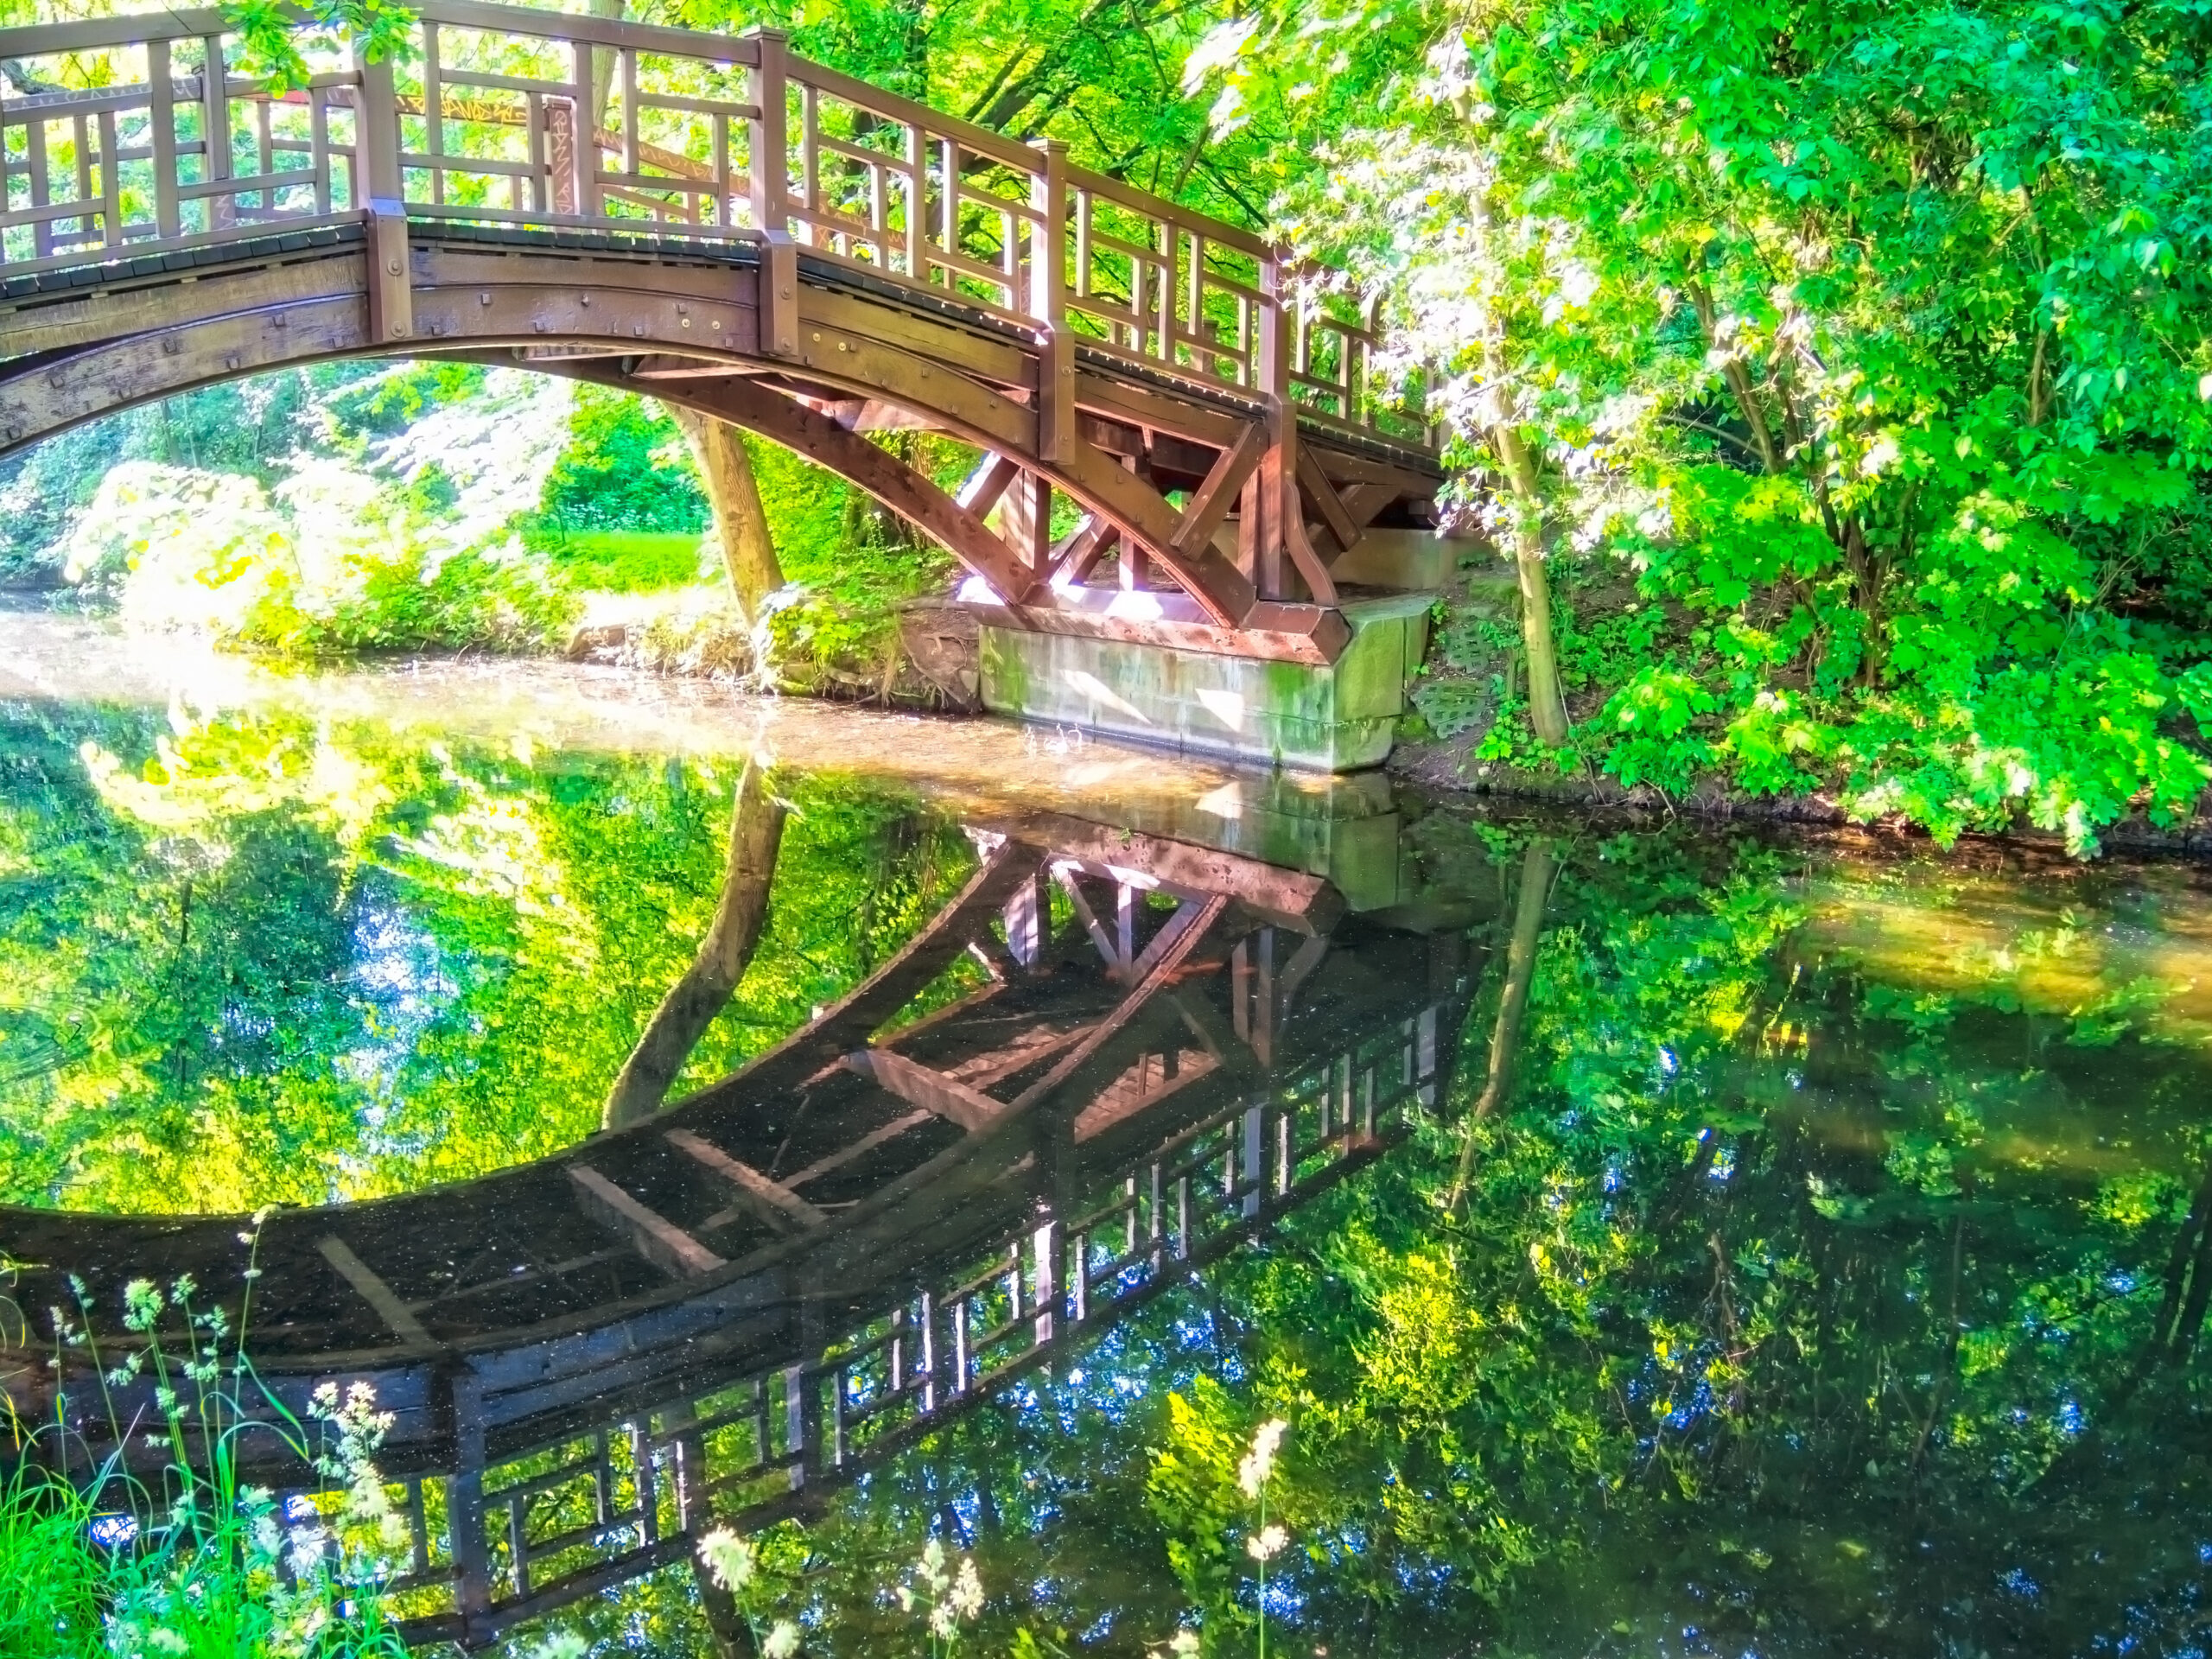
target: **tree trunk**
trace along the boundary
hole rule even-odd
[[[671,406],[689,442],[702,477],[727,573],[748,622],[758,622],[761,601],[785,582],[747,450],[738,429],[709,416]]]
[[[1543,537],[1543,505],[1534,463],[1516,429],[1502,423],[1491,435],[1504,468],[1515,505],[1514,560],[1518,578],[1531,721],[1539,739],[1554,748],[1567,743],[1569,733],[1555,654]]]
[[[696,1045],[732,997],[753,953],[766,919],[785,808],[769,794],[759,764],[748,761],[736,792],[723,884],[718,909],[692,964],[664,998],[613,1084],[602,1110],[603,1127],[610,1130],[642,1121],[656,1111]]]
[[[1504,981],[1494,1024],[1484,1089],[1472,1110],[1447,1209],[1457,1209],[1471,1178],[1474,1139],[1471,1122],[1490,1116],[1503,1102],[1510,1087],[1543,921],[1556,864],[1550,842],[1538,838],[1526,846],[1519,880],[1513,930],[1509,945]]]

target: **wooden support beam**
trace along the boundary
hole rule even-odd
[[[1093,445],[1077,444],[1074,457],[1056,469],[1070,481],[1072,493],[1092,503],[1127,536],[1153,555],[1215,624],[1232,630],[1241,624],[1255,600],[1251,584],[1234,565],[1205,543],[1184,550],[1174,541],[1182,518],[1153,486]]]
[[[960,506],[981,518],[986,516],[1022,471],[1018,460],[987,451],[959,490],[955,498]]]
[[[1210,550],[1213,534],[1265,455],[1268,442],[1264,429],[1255,424],[1246,429],[1234,446],[1222,452],[1185,508],[1170,543],[1173,551],[1187,559],[1203,549]]]
[[[639,1255],[675,1278],[695,1277],[722,1268],[728,1262],[688,1233],[652,1211],[588,1165],[571,1164],[567,1170],[582,1209],[603,1227],[626,1239]]]
[[[1185,903],[1171,917],[1146,953],[1151,965],[1109,1016],[1103,1020],[1041,1077],[1021,1092],[1007,1109],[1025,1109],[1078,1079],[1109,1041],[1122,1031],[1153,996],[1170,983],[1184,959],[1224,912],[1230,900],[1219,895]]]
[[[741,1207],[779,1233],[796,1234],[818,1226],[827,1219],[823,1213],[790,1189],[686,1129],[668,1130],[664,1139],[731,1184]]]
[[[1404,496],[1407,493],[1394,484],[1361,481],[1348,484],[1338,493],[1347,516],[1363,531],[1392,503]],[[1427,499],[1425,491],[1421,499]]]
[[[1120,534],[1111,524],[1095,515],[1087,518],[1054,549],[1040,585],[1080,585],[1116,543]]]
[[[1002,539],[985,525],[980,514],[963,505],[924,475],[875,443],[742,375],[672,383],[661,396],[774,441],[840,474],[916,525],[1007,599],[1020,600],[1034,579]],[[588,378],[604,378],[585,366]]]
[[[947,1070],[945,1074],[976,1090],[985,1090],[1081,1040],[1091,1028],[1086,1022],[1062,1030],[1039,1024],[1007,1048],[970,1058]]]
[[[1010,485],[1000,507],[1001,537],[1040,581],[1051,568],[1050,531],[1052,489],[1048,480],[1026,470]]]
[[[1009,1109],[1007,1104],[988,1096],[967,1084],[887,1049],[871,1049],[849,1056],[845,1065],[861,1075],[869,1077],[899,1098],[951,1121],[971,1133],[985,1128]]]
[[[1105,963],[1109,979],[1123,979],[1128,964],[1116,941],[1096,916],[1075,877],[1077,867],[1057,863],[1052,868],[1053,877],[1069,898],[1076,917],[1086,931]]]
[[[1322,524],[1337,543],[1337,552],[1324,563],[1331,563],[1351,549],[1361,537],[1362,529],[1325,475],[1310,447],[1300,450],[1298,482],[1300,496],[1315,510]]]
[[[433,1346],[435,1341],[405,1302],[339,1237],[330,1235],[319,1241],[318,1249],[328,1262],[377,1313],[392,1332],[410,1345]]]
[[[1284,547],[1317,605],[1336,607],[1339,599],[1326,563],[1313,547],[1305,528],[1301,494],[1293,483],[1285,488],[1281,507],[1282,539]]]
[[[784,1185],[790,1189],[798,1188],[855,1160],[882,1145],[935,1118],[936,1115],[924,1109],[904,1116],[874,1130],[852,1144],[827,1155],[791,1175]]]

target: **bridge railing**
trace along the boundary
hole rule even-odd
[[[1434,1108],[1444,1076],[1450,1010],[1433,1002],[1404,1022],[1369,1034],[1264,1092],[1219,1108],[1186,1126],[1065,1217],[1024,1227],[938,1283],[918,1287],[851,1329],[817,1338],[801,1359],[685,1390],[489,1465],[407,1479],[394,1495],[406,1532],[406,1573],[386,1588],[410,1640],[483,1643],[528,1620],[688,1554],[709,1525],[748,1532],[816,1507],[823,1491],[866,1474],[1034,1370],[1094,1340],[1116,1319],[1179,1285],[1402,1141],[1410,1109]]]
[[[1323,423],[1424,442],[1421,416],[1371,373],[1376,330],[1301,299],[1287,255],[1251,232],[1070,162],[1058,143],[1022,143],[790,54],[775,31],[727,36],[464,0],[426,0],[404,53],[374,65],[310,49],[311,79],[287,88],[240,71],[242,43],[215,10],[180,11],[0,31],[0,57],[15,67],[0,92],[0,279],[116,262],[369,216],[376,205],[408,219],[621,232],[793,249],[949,299],[1033,332],[1054,378],[1067,379],[1077,346],[1144,370],[1287,405]]]

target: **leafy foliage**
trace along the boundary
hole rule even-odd
[[[1635,14],[1576,0],[1510,9],[1468,0],[1432,12],[1377,0],[1363,16],[1441,26],[1425,78],[1406,81],[1293,203],[1298,217],[1403,296],[1408,346],[1454,367],[1443,401],[1471,468],[1502,468],[1501,430],[1541,447],[1541,507],[1560,573],[1595,597],[1624,562],[1665,628],[1591,678],[1577,704],[1584,752],[1618,777],[1674,791],[1711,773],[1759,792],[1830,788],[1859,817],[1898,816],[1949,837],[2024,820],[2091,851],[2101,827],[2134,810],[2171,822],[2212,778],[2179,686],[2206,651],[2206,467],[2212,460],[2212,293],[2202,36],[2194,5],[1926,1],[1878,8],[1685,3]],[[1323,24],[1325,12],[1270,13],[1272,40]]]

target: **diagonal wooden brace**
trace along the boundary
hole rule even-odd
[[[1332,564],[1361,539],[1363,529],[1327,478],[1310,448],[1301,448],[1298,458],[1298,482],[1300,493],[1337,543],[1337,551],[1325,562]]]
[[[1222,452],[1185,507],[1171,539],[1171,551],[1188,559],[1210,546],[1213,534],[1263,458],[1268,442],[1265,428],[1255,424],[1248,426],[1234,445]]]

